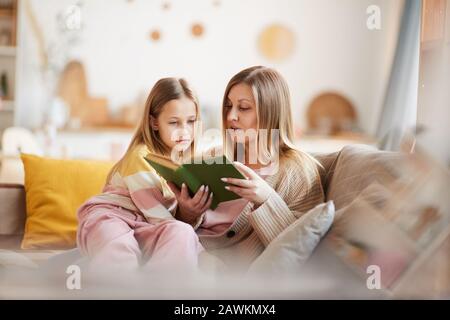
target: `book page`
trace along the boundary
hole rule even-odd
[[[173,170],[174,170],[178,169],[180,165],[172,161],[170,157],[167,157],[165,156],[152,153],[148,153],[150,154],[147,154],[146,158],[151,160]]]

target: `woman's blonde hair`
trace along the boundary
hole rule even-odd
[[[292,118],[290,95],[288,85],[280,73],[273,69],[261,66],[255,66],[243,70],[232,77],[227,86],[224,94],[222,106],[223,145],[225,154],[233,157],[235,144],[226,133],[226,123],[227,111],[226,107],[229,93],[232,87],[238,84],[243,83],[250,86],[256,103],[257,123],[257,129],[267,129],[267,141],[263,144],[264,150],[258,150],[258,156],[262,153],[265,159],[272,159],[279,156],[280,162],[289,159],[296,161],[301,167],[306,178],[307,186],[311,187],[318,177],[318,166],[321,167],[320,163],[310,155],[298,149],[293,142],[294,138],[294,128]],[[272,137],[272,130],[277,128],[279,135],[278,148],[274,148]]]
[[[113,176],[136,147],[140,145],[145,145],[150,152],[165,155],[170,155],[171,150],[164,144],[159,135],[158,131],[152,129],[151,124],[151,118],[157,119],[163,108],[166,103],[172,100],[184,98],[188,98],[195,104],[196,112],[196,121],[200,117],[198,100],[196,96],[186,80],[181,78],[163,78],[156,82],[149,94],[145,104],[143,116],[124,155],[113,167],[109,173],[107,179],[108,183]],[[192,155],[195,149],[195,138],[191,145]]]

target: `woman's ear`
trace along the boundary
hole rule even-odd
[[[157,131],[159,130],[158,122],[157,119],[152,116],[150,116],[150,123],[152,130]]]

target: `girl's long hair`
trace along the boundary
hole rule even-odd
[[[250,86],[256,103],[257,119],[257,129],[267,129],[267,141],[263,145],[264,150],[258,150],[258,157],[262,154],[265,159],[273,159],[279,157],[280,162],[288,159],[295,160],[299,164],[303,171],[308,187],[312,187],[313,183],[319,178],[318,167],[321,167],[320,163],[310,155],[298,149],[294,143],[294,128],[292,118],[290,95],[288,85],[280,73],[273,69],[261,66],[254,66],[241,71],[231,78],[227,86],[224,94],[222,106],[223,146],[225,155],[234,158],[236,147],[236,142],[232,140],[226,132],[226,123],[227,111],[226,106],[229,93],[232,87],[240,83],[244,83]],[[278,145],[276,149],[271,138],[273,129],[277,129],[279,134]],[[260,139],[259,133],[257,138]]]
[[[161,139],[158,131],[153,130],[151,126],[151,118],[157,119],[162,110],[164,105],[168,102],[175,99],[187,98],[194,102],[196,110],[196,120],[198,121],[200,116],[198,100],[196,96],[186,80],[179,78],[169,78],[163,78],[156,82],[151,91],[146,101],[143,115],[124,156],[116,163],[110,171],[107,178],[108,183],[121,166],[130,155],[135,148],[140,145],[145,145],[150,152],[168,156],[171,152]],[[190,146],[193,155],[195,148],[195,138]]]

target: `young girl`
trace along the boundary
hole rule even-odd
[[[194,231],[198,221],[194,219],[190,225],[175,219],[177,203],[168,185],[144,159],[148,152],[170,155],[173,150],[181,151],[189,149],[194,153],[194,126],[199,117],[199,107],[196,97],[184,79],[166,78],[158,81],[151,91],[145,105],[144,115],[124,156],[111,170],[102,194],[89,199],[78,211],[79,226],[77,237],[77,244],[82,253],[90,258],[90,267],[95,268],[127,268],[134,269],[141,265],[156,269],[172,268],[176,266],[186,269],[197,269],[197,255],[203,250]],[[203,213],[213,201],[206,188],[198,191],[194,197],[183,203],[183,213],[196,212]]]
[[[229,189],[243,198],[222,203],[214,210],[208,210],[204,213],[199,211],[182,212],[177,216],[180,220],[192,222],[202,218],[202,225],[196,230],[201,242],[207,251],[218,257],[232,270],[245,270],[262,253],[266,246],[285,229],[302,215],[325,200],[318,170],[319,163],[310,156],[296,148],[293,142],[294,133],[291,113],[290,96],[287,84],[280,74],[272,69],[258,66],[246,69],[235,75],[230,81],[225,91],[222,110],[224,144],[223,151],[231,159],[240,161],[235,163],[238,169],[245,175],[247,179],[222,179],[229,185]],[[180,206],[191,198],[174,190]],[[245,149],[240,160],[238,156],[241,149]],[[254,145],[262,147],[256,153]],[[247,134],[249,132],[256,132],[257,135]],[[242,139],[234,139],[240,135]],[[266,129],[265,135],[261,129]],[[267,159],[272,159],[268,164]]]

